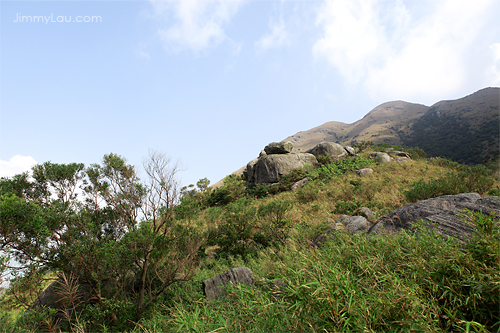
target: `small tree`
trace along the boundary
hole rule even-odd
[[[81,164],[61,165],[47,163],[33,169],[35,181],[31,182],[22,177],[0,180],[0,188],[3,192],[0,201],[2,217],[0,229],[3,250],[10,250],[23,265],[30,268],[27,275],[44,270],[53,270],[76,278],[79,283],[89,286],[90,292],[84,302],[96,304],[111,313],[111,320],[117,322],[117,314],[106,307],[115,300],[121,299],[135,304],[136,319],[140,318],[147,307],[173,283],[189,278],[194,273],[195,255],[205,238],[202,228],[174,217],[174,208],[179,199],[179,185],[176,177],[180,167],[164,155],[156,152],[150,152],[149,158],[145,160],[146,182],[140,181],[133,166],[127,164],[123,158],[115,154],[105,155],[101,165],[95,164],[86,169]],[[79,183],[83,191],[79,200],[76,189]]]

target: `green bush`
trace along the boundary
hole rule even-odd
[[[461,165],[456,166],[461,171],[448,173],[444,177],[427,181],[418,181],[413,183],[409,190],[402,192],[408,202],[414,202],[443,195],[454,195],[460,193],[476,192],[481,194],[486,193],[491,189],[494,183],[494,179],[483,165],[478,165],[470,167]]]
[[[338,201],[335,205],[335,209],[332,213],[338,214],[355,215],[358,213],[359,209],[363,204],[363,202],[361,201],[357,201],[355,197],[352,201]]]
[[[402,149],[400,146],[396,145],[388,144],[390,143],[383,143],[385,142],[377,144],[374,148],[374,151],[385,152],[388,148],[392,148],[392,149],[397,151],[401,151]]]
[[[311,171],[307,176],[313,180],[319,180],[325,182],[329,181],[335,177],[342,175],[348,172],[366,167],[372,164],[372,160],[363,157],[359,157],[355,158],[350,156],[346,158],[327,165],[321,165],[317,168]]]
[[[262,205],[258,207],[258,214],[263,220],[261,227],[262,232],[258,237],[259,242],[254,238],[257,242],[265,246],[277,243],[284,244],[288,236],[291,227],[291,223],[288,217],[288,212],[293,206],[292,201],[276,199],[277,200],[272,201],[267,204]]]
[[[236,201],[227,205],[223,213],[221,222],[216,232],[216,237],[213,237],[211,245],[217,245],[220,247],[217,251],[221,256],[234,255],[246,256],[252,252],[253,244],[253,236],[257,210],[255,207],[251,206],[251,201],[246,198],[241,198]]]
[[[415,147],[411,148],[405,149],[405,152],[409,154],[411,158],[415,160],[428,158],[427,157],[427,155],[424,150],[421,149],[417,147]]]

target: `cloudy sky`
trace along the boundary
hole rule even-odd
[[[181,175],[184,186],[207,176],[213,183],[255,158],[266,144],[330,121],[354,122],[383,102],[399,100],[430,105],[440,100],[459,98],[489,86],[500,86],[500,0],[371,1],[367,0],[267,1],[223,0],[151,0],[147,1],[0,1],[0,34],[0,176],[9,176],[49,160],[56,163],[82,162],[87,165],[100,162],[104,154],[113,152],[127,158],[130,163],[139,166],[150,149],[156,149],[183,163],[185,171]]]

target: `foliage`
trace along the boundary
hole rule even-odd
[[[134,167],[127,165],[124,159],[114,154],[105,155],[102,165],[95,164],[85,170],[82,164],[59,165],[48,162],[33,168],[33,182],[28,182],[22,177],[2,181],[2,189],[24,186],[26,190],[3,194],[0,201],[2,218],[1,228],[2,250],[8,250],[22,265],[20,278],[9,288],[12,293],[22,295],[26,290],[39,288],[44,273],[48,270],[70,277],[75,283],[88,285],[90,297],[85,302],[91,299],[100,306],[105,306],[109,300],[128,300],[135,304],[134,312],[137,318],[174,282],[189,278],[194,271],[195,255],[204,238],[202,228],[174,218],[174,207],[178,202],[179,193],[175,177],[179,166],[170,164],[170,160],[163,155],[153,152],[144,165],[148,180],[142,184],[136,174]],[[119,322],[124,313],[114,313],[112,325]],[[81,183],[83,199],[77,200],[76,190]],[[75,318],[74,311],[69,311],[74,314],[64,317],[68,325]],[[25,306],[31,305],[26,301]]]
[[[352,201],[340,201],[335,204],[335,208],[334,212],[335,214],[339,214],[354,215],[358,213],[359,208],[363,205],[363,201],[357,201],[355,197]]]
[[[405,152],[409,154],[411,158],[415,160],[418,159],[423,159],[427,158],[427,155],[425,151],[417,147],[415,147],[411,148],[405,149]]]
[[[308,177],[314,180],[328,181],[332,179],[337,176],[342,175],[350,171],[360,169],[368,166],[373,162],[369,159],[364,157],[347,157],[347,158],[340,160],[330,164],[320,166],[309,173]]]
[[[443,195],[454,195],[454,194],[471,192],[486,193],[492,188],[494,181],[492,177],[483,165],[478,165],[470,167],[466,166],[461,166],[458,172],[453,172],[447,173],[444,177],[427,181],[418,181],[413,184],[410,189],[404,192],[406,199],[410,202],[414,202]]]
[[[228,175],[224,180],[223,185],[219,187],[209,191],[204,198],[204,201],[207,207],[222,205],[226,205],[239,199],[243,197],[246,188],[244,180],[240,176],[234,175]]]
[[[250,205],[250,200],[246,198],[241,198],[227,205],[223,213],[222,220],[217,229],[215,237],[213,237],[213,242],[208,244],[220,246],[217,251],[220,255],[239,255],[244,256],[251,253],[253,246],[253,237],[255,221],[257,211],[256,208]]]
[[[288,200],[282,200],[276,199],[266,204],[260,205],[258,208],[258,215],[264,220],[260,227],[261,231],[258,235],[254,236],[255,241],[265,246],[278,243],[284,245],[289,233],[291,226],[290,220],[287,215],[289,211],[293,206],[292,202]]]
[[[387,149],[391,148],[394,150],[398,151],[402,151],[402,149],[400,146],[394,145],[387,143],[383,142],[378,144],[374,147],[374,151],[385,152],[387,151]]]
[[[367,149],[372,147],[375,144],[371,141],[361,141],[361,142],[353,144],[352,147],[356,149],[357,149],[358,153],[360,153]]]

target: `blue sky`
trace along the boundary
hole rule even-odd
[[[182,162],[185,171],[180,174],[184,186],[206,176],[214,183],[254,159],[266,144],[330,121],[354,122],[381,103],[398,100],[430,105],[440,100],[459,98],[489,86],[500,86],[500,2],[495,0],[381,1],[355,0],[277,1],[210,0],[157,0],[151,1],[0,1],[0,176],[10,176],[28,169],[35,163],[97,163],[108,153],[120,154],[139,168],[149,149],[156,149]]]

